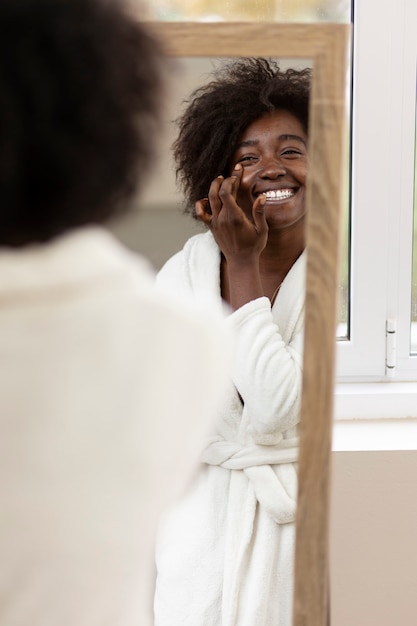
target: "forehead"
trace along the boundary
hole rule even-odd
[[[301,122],[295,115],[288,111],[279,109],[271,112],[266,113],[261,116],[250,123],[242,133],[239,138],[238,143],[249,140],[254,140],[264,136],[276,138],[282,135],[294,135],[298,136],[305,142],[307,142],[307,136],[304,130]]]

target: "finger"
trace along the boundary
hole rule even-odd
[[[253,203],[252,214],[253,219],[256,229],[259,234],[265,234],[268,230],[268,226],[265,215],[266,196],[263,194],[256,198],[255,202]]]
[[[237,163],[234,168],[231,175],[231,179],[232,185],[231,192],[234,198],[236,199],[237,194],[240,184],[242,176],[243,170],[241,163]]]
[[[243,170],[241,164],[237,163],[230,176],[223,181],[219,194],[223,204],[226,204],[231,196],[235,202],[237,198],[237,194],[240,184]]]
[[[199,200],[195,203],[195,213],[198,220],[204,223],[208,226],[210,226],[212,219],[212,215],[210,206],[208,198],[204,198]]]
[[[233,196],[234,200],[236,200],[237,192],[239,191],[240,183],[242,176],[243,169],[240,163],[236,163],[229,178],[226,178],[222,186],[222,191],[226,197],[228,193]]]
[[[213,217],[217,218],[218,215],[222,207],[222,205],[219,194],[224,180],[224,176],[218,176],[211,183],[208,195],[208,199],[211,211]]]

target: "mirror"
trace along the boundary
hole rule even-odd
[[[314,68],[313,87],[310,105],[309,156],[309,183],[307,189],[307,221],[306,225],[307,263],[306,307],[304,341],[304,358],[299,457],[299,482],[297,504],[293,626],[326,626],[328,619],[328,525],[331,429],[333,397],[337,278],[342,197],[343,154],[346,82],[349,27],[345,25],[320,25],[208,23],[159,23],[152,26],[165,43],[169,53],[175,57],[221,57],[256,56],[311,60]],[[185,228],[195,228],[189,217],[184,217]],[[183,243],[172,242],[177,251]]]

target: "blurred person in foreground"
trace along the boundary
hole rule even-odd
[[[145,181],[153,160],[164,88],[164,61],[161,46],[121,3],[95,0],[0,0],[0,594],[0,624],[10,626],[142,626],[150,622],[154,526],[163,507],[179,493],[199,452],[199,446],[221,394],[229,354],[220,316],[208,317],[203,323],[195,310],[155,293],[153,272],[147,262],[127,250],[101,225],[129,208]]]

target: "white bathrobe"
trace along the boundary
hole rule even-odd
[[[198,313],[155,293],[154,274],[145,262],[125,249],[102,228],[90,228],[74,232],[51,243],[14,250],[0,248],[0,626],[143,626],[151,623],[154,577],[153,544],[156,522],[163,506],[179,493],[202,446],[230,374],[230,347],[221,320],[209,315],[208,329]]]
[[[292,617],[293,573],[293,555],[295,536],[297,433],[299,415],[302,369],[303,319],[305,288],[305,253],[303,253],[285,278],[272,309],[268,297],[258,298],[230,314],[227,323],[236,335],[237,348],[233,372],[233,385],[219,414],[215,429],[202,457],[203,463],[199,473],[184,499],[166,515],[161,526],[156,555],[158,573],[155,603],[156,626],[290,626]],[[220,252],[211,232],[192,237],[182,250],[168,261],[158,275],[159,288],[189,297],[191,291],[198,300],[214,303],[222,309],[220,290]]]

